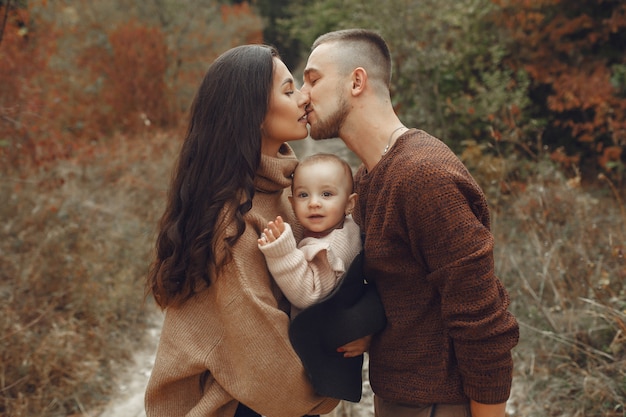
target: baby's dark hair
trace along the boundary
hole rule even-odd
[[[293,176],[295,180],[295,178],[298,168],[304,165],[307,165],[319,162],[335,162],[340,164],[344,169],[346,177],[349,181],[349,187],[350,193],[354,192],[353,172],[351,166],[342,158],[334,154],[326,153],[318,153],[316,154],[310,155],[301,160],[295,170]],[[293,188],[293,182],[292,184],[292,190]]]

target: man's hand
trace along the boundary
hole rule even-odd
[[[285,224],[281,216],[277,216],[275,220],[268,223],[267,228],[264,229],[262,234],[258,241],[258,245],[262,246],[275,241],[285,230]]]
[[[352,341],[341,347],[337,349],[337,352],[343,352],[346,358],[359,356],[368,350],[372,338],[371,334],[362,338]]]

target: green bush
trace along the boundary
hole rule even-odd
[[[459,153],[462,148],[462,141],[472,139],[480,143],[494,140],[517,143],[533,137],[542,124],[540,120],[530,120],[523,110],[531,103],[527,97],[528,77],[523,71],[514,71],[504,64],[511,42],[504,30],[498,30],[493,21],[497,9],[491,0],[426,0],[418,2],[388,1],[383,9],[375,0],[356,1],[321,0],[305,4],[292,3],[289,18],[278,22],[283,32],[297,39],[304,45],[303,60],[308,56],[308,49],[316,37],[330,30],[359,27],[376,30],[385,38],[391,50],[393,59],[392,96],[397,113],[405,124],[424,129],[445,141]]]

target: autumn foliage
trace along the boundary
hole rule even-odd
[[[56,49],[56,33],[54,28],[46,22],[32,20],[29,9],[21,9],[0,7],[0,16],[6,16],[6,25],[0,46],[0,163],[18,166],[32,166],[67,154],[66,143],[55,140],[59,132],[57,105],[63,93],[58,75],[48,71],[50,60]]]
[[[172,119],[165,80],[167,65],[167,49],[159,29],[149,28],[134,21],[112,29],[107,33],[108,45],[104,48],[86,48],[69,68],[55,61],[62,30],[46,19],[33,19],[30,9],[10,8],[0,51],[0,153],[3,167],[24,172],[73,155],[75,151],[97,138],[114,131],[133,133],[148,124],[166,128]],[[0,6],[0,14],[7,12]]]
[[[152,16],[128,14],[117,15],[114,4],[78,0],[74,3],[59,4],[43,0],[32,0],[28,2],[0,2],[0,16],[7,16],[0,48],[0,160],[2,169],[24,173],[36,168],[45,168],[56,161],[75,155],[94,143],[104,141],[115,133],[147,135],[179,125],[198,85],[210,62],[224,50],[241,43],[259,43],[263,41],[260,20],[246,2],[230,5],[214,3],[189,16],[162,15],[157,19]]]
[[[429,131],[453,146],[485,190],[492,207],[496,266],[525,332],[515,353],[516,377],[524,382],[524,392],[515,400],[535,404],[538,414],[520,412],[516,415],[564,415],[623,416],[626,405],[626,195],[626,1],[615,0],[389,0],[380,8],[380,0],[242,1],[200,0],[0,0],[0,234],[0,416],[41,416],[98,415],[99,407],[113,396],[116,378],[142,341],[150,316],[143,299],[142,279],[150,260],[154,229],[158,221],[189,105],[208,66],[221,52],[237,44],[276,41],[263,38],[263,19],[257,14],[264,6],[271,9],[272,32],[287,45],[307,47],[321,32],[348,27],[368,27],[378,30],[389,42],[394,59],[393,102],[403,122]],[[591,187],[583,186],[579,174],[601,179]],[[297,64],[289,67],[298,79]]]
[[[168,27],[158,24],[158,20],[131,7],[146,7],[153,3],[128,1],[121,15],[118,2],[85,0],[49,2],[45,0],[0,1],[0,162],[0,297],[0,416],[42,416],[95,415],[116,388],[115,380],[142,342],[151,309],[144,303],[142,279],[148,265],[153,241],[152,233],[162,209],[172,161],[183,134],[177,129],[207,66],[220,52],[244,41],[260,41],[260,21],[246,5],[196,8],[184,7],[176,0],[173,13],[183,9],[194,13],[158,17],[171,23]],[[224,30],[226,23],[235,36]]]
[[[159,28],[146,26],[135,20],[131,20],[118,25],[107,33],[108,43],[102,46],[86,49],[78,59],[82,67],[87,68],[93,85],[101,81],[102,87],[95,91],[95,96],[91,102],[96,105],[90,111],[95,117],[95,123],[89,126],[103,132],[118,131],[136,134],[140,129],[153,125],[160,128],[168,127],[172,121],[172,113],[166,81],[167,61],[167,47],[164,35]]]
[[[626,2],[618,0],[588,0],[574,1],[552,0],[533,1],[523,0],[494,0],[501,8],[497,22],[508,30],[515,42],[507,62],[517,68],[523,68],[533,81],[529,92],[534,104],[533,115],[544,119],[546,124],[542,142],[554,148],[562,147],[565,154],[589,168],[596,163],[603,169],[609,171],[626,158],[626,56],[624,48],[626,44]]]

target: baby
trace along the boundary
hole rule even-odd
[[[291,227],[279,215],[274,221],[270,221],[258,241],[258,246],[265,256],[269,269],[278,285],[292,305],[292,318],[301,310],[315,303],[331,292],[361,249],[360,230],[350,215],[355,206],[357,196],[353,191],[353,180],[352,171],[348,163],[334,154],[322,154],[311,155],[298,164],[293,176],[291,203],[298,221],[304,229],[304,236],[300,243],[296,243]]]

